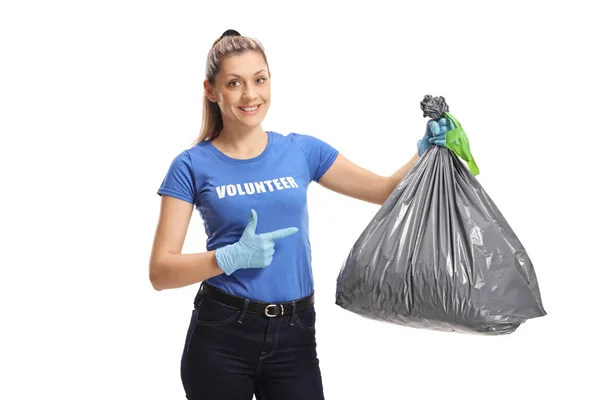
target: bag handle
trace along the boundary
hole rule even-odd
[[[469,168],[473,175],[478,175],[480,171],[471,153],[468,138],[461,125],[449,112],[444,112],[443,115],[447,118],[451,120],[454,125],[455,129],[451,130],[446,133],[446,147],[453,151],[458,156],[467,162]]]

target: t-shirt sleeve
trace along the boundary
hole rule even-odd
[[[308,163],[311,179],[317,183],[333,163],[339,154],[339,151],[329,144],[324,141],[313,136],[295,133],[290,133],[295,141],[300,144]]]
[[[191,158],[188,151],[184,151],[174,158],[157,192],[160,195],[168,195],[188,202],[194,204],[196,197],[196,188]]]

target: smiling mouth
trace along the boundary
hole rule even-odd
[[[258,105],[246,107],[237,107],[245,114],[252,114],[256,113],[261,106],[263,104],[258,104]]]

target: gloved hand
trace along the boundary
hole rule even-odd
[[[286,228],[271,232],[260,234],[255,234],[258,218],[256,211],[252,208],[249,221],[241,237],[238,242],[216,249],[216,257],[218,266],[226,275],[230,275],[238,269],[255,268],[264,268],[270,265],[272,261],[274,253],[275,240],[289,236],[296,233],[298,229],[294,227]]]
[[[424,137],[418,141],[418,152],[419,156],[422,156],[432,143],[439,146],[446,147],[446,133],[451,130],[455,129],[455,127],[451,120],[442,117],[439,121],[429,120],[427,124],[427,128]]]

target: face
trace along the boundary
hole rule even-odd
[[[270,79],[267,66],[260,52],[248,51],[240,55],[233,55],[221,60],[221,69],[216,78],[214,88],[205,80],[205,87],[208,98],[219,105],[225,125],[241,126],[249,128],[260,126],[267,113],[270,102]]]

